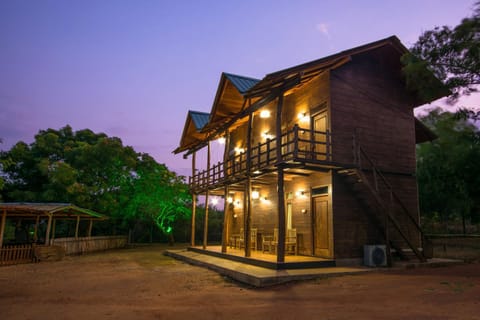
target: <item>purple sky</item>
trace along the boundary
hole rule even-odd
[[[210,111],[222,71],[259,78],[269,73],[396,34],[407,47],[414,43],[422,31],[441,25],[454,26],[470,13],[474,0],[453,0],[313,1],[250,0],[234,1],[103,0],[55,1],[31,0],[0,0],[0,136],[5,141],[0,147],[5,150],[21,139],[29,144],[38,130],[50,128],[58,129],[68,124],[75,130],[87,128],[121,138],[126,145],[131,145],[138,151],[147,152],[176,172],[189,175],[190,159],[184,161],[180,155],[174,156],[171,152],[179,143],[187,110]]]

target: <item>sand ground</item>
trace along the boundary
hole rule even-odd
[[[0,319],[196,319],[410,319],[480,319],[480,264],[476,263],[440,268],[425,268],[406,270],[385,270],[373,273],[293,283],[260,289],[250,288],[223,277],[212,271],[180,262],[162,255],[167,246],[155,245],[66,258],[61,261],[0,267]]]

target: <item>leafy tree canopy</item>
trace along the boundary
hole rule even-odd
[[[436,77],[441,80],[452,93],[450,98],[453,102],[462,94],[468,94],[475,91],[480,83],[480,1],[476,1],[472,15],[463,19],[460,24],[453,28],[447,26],[437,27],[422,34],[419,39],[410,50],[412,54],[407,54],[402,59],[405,65],[404,72],[406,76],[407,85],[429,102],[438,86],[429,73],[433,72]]]
[[[437,220],[445,221],[460,218],[469,220],[473,223],[480,222],[480,169],[480,130],[474,125],[475,121],[468,113],[460,112],[454,113],[442,111],[439,107],[420,119],[438,135],[438,139],[430,143],[421,144],[417,148],[417,173],[419,189],[420,204],[422,215]]]
[[[132,147],[124,146],[119,138],[109,137],[103,133],[95,133],[88,129],[73,132],[69,125],[58,130],[50,129],[39,131],[33,143],[29,144],[20,141],[9,150],[0,152],[1,175],[4,179],[3,191],[0,180],[0,191],[5,201],[45,202],[68,202],[106,214],[118,219],[127,224],[134,219],[149,219],[157,224],[162,230],[171,232],[172,224],[180,215],[189,214],[186,208],[187,190],[182,178],[168,170],[166,166],[158,163],[147,154],[137,153]]]

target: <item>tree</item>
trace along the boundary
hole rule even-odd
[[[480,217],[480,167],[480,130],[474,124],[474,119],[462,112],[452,113],[436,108],[420,119],[438,135],[438,139],[430,143],[421,144],[417,148],[417,175],[419,187],[420,208],[423,216],[432,220],[445,222],[461,218],[464,234],[467,220],[473,223],[480,223]]]
[[[67,126],[58,130],[51,129],[41,130],[35,137],[35,141],[29,145],[21,141],[16,144],[8,151],[0,152],[1,176],[5,178],[4,189],[0,191],[5,201],[48,202],[68,202],[109,215],[112,224],[128,225],[132,217],[149,217],[162,230],[168,234],[174,221],[189,212],[186,206],[188,190],[182,179],[164,165],[159,164],[147,154],[137,153],[132,147],[124,146],[119,138],[108,136],[102,133],[95,133],[87,129],[73,132],[71,127]]]
[[[447,26],[437,27],[422,34],[419,39],[410,50],[410,54],[405,55],[402,60],[405,65],[404,70],[408,87],[415,91],[429,101],[438,87],[434,78],[428,73],[432,72],[436,77],[441,80],[452,93],[450,100],[455,101],[461,94],[469,94],[477,91],[477,87],[480,83],[480,1],[476,1],[472,15],[463,19],[460,24],[453,28]]]
[[[162,164],[158,164],[154,159],[147,154],[141,154],[139,158],[135,174],[129,182],[131,191],[130,199],[125,209],[128,217],[132,219],[146,220],[156,224],[156,225],[169,239],[171,245],[174,241],[174,225],[177,220],[185,220],[191,215],[190,206],[190,198],[187,185],[184,183],[183,178],[168,170],[166,166]]]

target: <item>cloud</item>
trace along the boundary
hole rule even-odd
[[[317,32],[318,31],[324,35],[328,38],[330,39],[329,26],[325,23],[320,23],[316,25]]]

